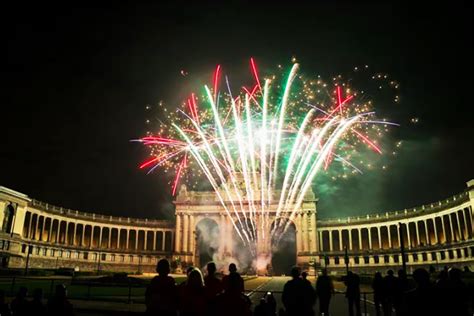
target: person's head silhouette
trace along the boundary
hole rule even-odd
[[[328,272],[326,268],[322,269],[322,274],[323,276],[327,276],[328,274]],[[350,270],[349,273],[351,273]]]
[[[208,275],[214,275],[217,269],[216,268],[216,264],[213,262],[209,262],[207,265],[207,271]]]
[[[301,273],[301,271],[299,267],[297,266],[293,266],[295,267],[292,267],[291,271],[291,275],[294,279],[299,278],[299,277]]]
[[[195,268],[193,266],[189,266],[186,270],[186,275],[189,276],[189,275]]]
[[[233,273],[237,272],[237,268],[235,264],[236,263],[232,263],[230,264],[229,265],[229,272],[232,273]]]
[[[390,269],[390,270],[387,271],[387,275],[389,276],[393,276],[394,275],[394,271]]]
[[[204,285],[203,278],[201,273],[199,269],[195,268],[188,274],[188,278],[187,285],[188,285],[193,288],[197,288],[198,289],[203,287]]]
[[[429,284],[430,280],[429,278],[430,278],[429,274],[426,270],[422,268],[417,268],[413,273],[413,278],[419,287],[423,287]]]
[[[164,258],[160,260],[159,261],[157,264],[156,270],[159,275],[162,276],[167,276],[170,272],[170,265],[168,260]]]
[[[305,280],[307,279],[308,273],[305,271],[301,273],[302,278]]]

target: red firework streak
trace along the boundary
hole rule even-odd
[[[252,72],[254,76],[258,87],[261,93],[262,93],[262,90],[258,74],[255,62],[252,56],[250,59],[250,61]]]
[[[178,168],[176,176],[173,183],[172,190],[172,195],[174,196],[176,193],[178,183],[183,169],[186,168],[187,164],[187,154],[185,154]]]
[[[214,75],[214,81],[213,79],[214,87],[214,101],[216,104],[217,100],[217,94],[218,84],[220,76],[220,72],[221,66],[219,65],[217,65]]]
[[[335,112],[339,110],[341,117],[343,113],[343,105],[348,102],[353,98],[353,95],[350,95],[343,100],[342,101],[341,88],[342,87],[338,86],[336,88],[337,103],[335,108],[325,117],[319,120],[327,120],[332,117]],[[372,141],[369,138],[353,128],[350,130],[355,133],[363,142],[367,144],[369,148],[382,155],[382,150]],[[333,152],[331,148],[329,153],[325,159],[324,168],[326,171],[334,157]]]

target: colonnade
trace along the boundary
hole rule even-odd
[[[387,249],[400,248],[400,239],[403,237],[405,247],[409,249],[418,247],[448,244],[472,239],[474,230],[473,221],[473,214],[472,207],[468,206],[460,209],[456,209],[452,211],[442,215],[435,213],[418,217],[409,218],[398,221],[388,221],[379,223],[375,222],[362,225],[352,224],[348,224],[343,226],[321,227],[318,231],[320,243],[320,251],[325,252],[338,252],[342,251],[346,248],[350,251],[380,250]]]
[[[114,249],[126,251],[146,251],[171,252],[173,234],[172,229],[136,227],[136,228],[124,226],[100,224],[92,224],[82,223],[72,219],[69,220],[42,215],[28,210],[25,215],[22,236],[30,240],[80,247],[100,249]]]

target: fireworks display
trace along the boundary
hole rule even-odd
[[[151,172],[159,167],[174,175],[170,182],[172,195],[176,195],[179,184],[184,182],[191,187],[196,187],[205,180],[213,189],[222,206],[231,218],[236,232],[245,244],[252,245],[258,239],[279,236],[286,230],[301,206],[317,175],[321,173],[334,172],[336,177],[346,177],[351,174],[362,173],[362,168],[371,164],[361,153],[378,156],[384,152],[380,140],[393,123],[377,118],[372,102],[363,91],[358,91],[340,76],[335,77],[329,84],[320,78],[308,79],[299,74],[299,66],[295,61],[288,73],[280,66],[276,75],[260,76],[256,62],[253,58],[249,60],[253,85],[236,90],[223,73],[220,64],[216,67],[211,84],[204,86],[202,93],[190,93],[180,107],[171,110],[160,103],[162,121],[159,130],[137,140],[150,148],[150,158],[139,166]],[[268,226],[270,214],[279,219],[269,234]],[[398,89],[398,82],[391,81],[387,84],[394,89]],[[387,79],[386,75],[378,74],[371,79]],[[393,101],[398,102],[398,95]]]

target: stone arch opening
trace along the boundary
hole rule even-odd
[[[213,261],[219,249],[220,239],[220,232],[219,227],[216,221],[212,219],[208,218],[204,218],[199,221],[196,225],[196,249],[195,253],[196,257],[196,264],[200,267],[204,267],[209,261]]]
[[[255,261],[255,254],[257,253],[256,244],[252,238],[252,236],[256,236],[257,229],[261,229],[261,225],[259,228],[256,223],[247,218],[247,220],[241,218],[241,221],[236,221],[235,224],[242,236],[245,242],[240,238],[234,226],[230,226],[225,229],[232,229],[232,238],[231,245],[226,246],[227,250],[231,250],[232,252],[231,256],[233,261],[235,262],[239,270],[243,273],[255,273],[253,265]],[[246,234],[250,240],[250,244],[247,240]]]
[[[297,250],[296,247],[296,225],[291,221],[287,227],[286,231],[284,231],[283,225],[278,226],[276,230],[271,242],[272,258],[271,262],[272,272],[274,275],[289,274],[291,267],[296,265]],[[274,221],[271,226],[271,231],[273,231],[275,226],[278,222]]]

